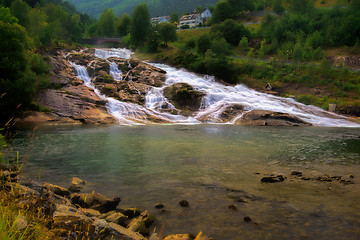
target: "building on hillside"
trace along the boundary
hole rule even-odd
[[[212,15],[212,14],[209,9],[206,9],[201,15],[201,17],[205,23]]]
[[[170,16],[161,16],[159,17],[151,18],[151,23],[154,25],[156,25],[163,22],[170,22]]]
[[[179,27],[186,25],[189,25],[189,27],[194,27],[200,24],[200,23],[203,24],[203,21],[200,14],[189,14],[191,15],[186,15],[182,16],[179,23]]]

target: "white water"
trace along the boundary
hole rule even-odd
[[[78,77],[84,81],[85,85],[93,88],[100,97],[108,101],[107,107],[109,112],[118,119],[120,124],[140,124],[153,123],[149,120],[149,116],[159,119],[164,122],[175,123],[189,123],[193,124],[200,123],[199,119],[205,117],[209,123],[222,123],[219,117],[222,112],[228,107],[234,104],[244,105],[246,111],[257,110],[267,110],[288,113],[293,115],[316,126],[341,127],[360,127],[360,125],[347,120],[346,118],[314,106],[309,106],[299,103],[292,99],[279,97],[269,94],[263,93],[250,89],[243,85],[230,86],[226,86],[216,82],[213,77],[207,76],[201,76],[182,69],[178,69],[162,64],[153,64],[153,65],[166,71],[167,73],[166,80],[163,87],[159,88],[152,88],[147,94],[145,98],[145,107],[136,104],[121,102],[112,98],[105,97],[98,92],[91,83],[91,79],[88,75],[84,67],[73,64],[78,72]],[[173,84],[182,82],[187,83],[194,87],[194,89],[206,93],[200,109],[193,117],[185,117],[180,115],[172,114],[163,111],[162,109],[177,110],[166,98],[163,94],[164,88]],[[95,56],[104,59],[115,57],[130,59],[132,53],[128,50],[124,49],[112,49],[108,50],[96,49]],[[122,73],[118,69],[115,63],[110,62],[110,75],[119,82],[122,78]],[[233,124],[244,114],[241,114],[226,124]]]

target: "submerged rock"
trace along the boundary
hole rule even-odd
[[[265,110],[254,110],[252,111],[247,113],[240,119],[236,122],[236,124],[241,125],[246,125],[267,126],[311,126],[311,124],[304,121],[290,114],[284,113]]]
[[[267,183],[271,183],[282,182],[286,179],[285,177],[281,175],[279,175],[275,176],[263,177],[261,180],[261,182]]]
[[[181,200],[179,203],[180,206],[183,207],[189,207],[189,204],[187,200]]]

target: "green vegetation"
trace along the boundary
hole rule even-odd
[[[19,112],[34,108],[34,100],[38,92],[48,86],[49,82],[48,78],[49,68],[46,62],[39,53],[43,53],[45,48],[52,48],[61,45],[80,41],[87,33],[87,29],[94,20],[85,14],[78,13],[72,5],[67,2],[48,0],[35,0],[31,1],[17,0],[11,1],[5,0],[0,2],[0,110],[0,122],[6,122]]]

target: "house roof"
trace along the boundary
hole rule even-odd
[[[181,17],[180,21],[184,21],[196,19],[197,16],[198,18],[199,14],[191,14],[189,15],[185,15]]]

